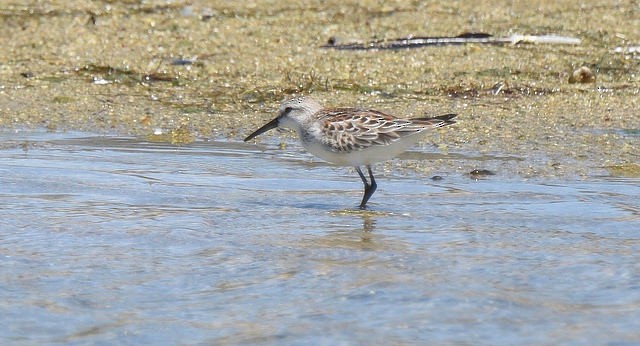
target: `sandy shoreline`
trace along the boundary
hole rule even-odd
[[[470,157],[513,156],[522,160],[504,162],[457,159],[429,161],[413,160],[389,163],[389,167],[405,167],[429,174],[443,169],[463,173],[475,168],[491,169],[505,175],[573,177],[605,174],[639,176],[634,170],[640,159],[640,56],[616,52],[615,48],[640,44],[640,10],[630,2],[613,6],[604,1],[579,7],[571,1],[505,3],[485,2],[417,5],[400,1],[382,5],[375,2],[289,4],[285,2],[255,2],[246,4],[166,2],[125,3],[58,1],[51,4],[0,5],[0,18],[5,34],[0,40],[0,128],[71,130],[132,135],[147,137],[160,130],[171,135],[166,141],[185,142],[199,138],[222,137],[236,141],[270,118],[283,97],[310,93],[327,105],[369,107],[406,117],[455,112],[460,124],[426,137],[423,144]],[[581,45],[451,46],[395,51],[340,51],[318,48],[332,36],[344,41],[393,38],[411,35],[454,35],[470,31],[506,36],[513,34],[557,34],[581,38]],[[595,72],[596,82],[569,84],[570,73],[583,65]]]

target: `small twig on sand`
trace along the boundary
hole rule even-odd
[[[350,43],[344,44],[336,43],[334,38],[331,38],[327,44],[321,46],[321,48],[329,48],[341,50],[385,50],[417,48],[427,46],[459,45],[466,44],[492,44],[496,45],[513,44],[580,44],[581,40],[577,38],[555,35],[525,35],[515,34],[509,37],[495,37],[486,33],[465,33],[457,36],[453,36],[415,37],[411,36],[404,38],[385,40],[372,41],[367,43]]]

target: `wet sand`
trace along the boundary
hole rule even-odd
[[[47,129],[51,131],[75,130],[136,136],[179,144],[210,138],[237,141],[271,117],[283,97],[310,93],[327,105],[371,107],[403,117],[456,112],[460,123],[426,137],[422,143],[426,151],[442,151],[453,156],[435,160],[406,160],[387,163],[386,168],[409,168],[428,174],[444,171],[460,175],[475,169],[488,169],[504,176],[542,177],[639,176],[640,118],[640,55],[615,51],[640,44],[640,9],[632,2],[593,2],[577,6],[574,1],[456,2],[423,5],[410,2],[309,2],[295,5],[284,1],[247,2],[235,5],[224,2],[96,2],[57,1],[46,4],[35,1],[27,5],[12,3],[0,5],[0,19],[4,33],[0,41],[0,128],[14,130]],[[515,34],[554,34],[581,38],[581,45],[450,46],[391,51],[340,51],[318,48],[332,37],[344,42],[428,35],[455,35],[465,32],[485,32],[500,36]],[[572,72],[585,65],[595,74],[595,82],[569,83]],[[476,156],[477,160],[457,159],[455,153]],[[273,133],[286,143],[292,135]],[[491,159],[515,156],[518,160]]]

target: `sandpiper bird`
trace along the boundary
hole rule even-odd
[[[364,209],[367,202],[376,190],[377,186],[371,167],[373,163],[390,159],[403,152],[420,139],[419,134],[427,130],[453,124],[456,114],[448,114],[430,118],[401,119],[375,110],[352,108],[324,108],[313,98],[305,96],[287,100],[279,106],[278,116],[245,138],[245,142],[269,130],[279,127],[292,129],[296,131],[303,145],[307,151],[324,160],[340,166],[354,166],[364,184],[364,195],[360,204],[360,209]],[[368,182],[360,167],[366,166],[369,176]]]

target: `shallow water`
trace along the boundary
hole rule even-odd
[[[150,143],[131,138],[98,137],[84,134],[3,133],[0,138],[0,344],[68,343],[72,344],[211,343],[331,344],[390,343],[468,344],[634,344],[640,342],[640,180],[601,177],[583,181],[530,181],[492,176],[478,182],[454,171],[438,182],[421,176],[392,174],[378,176],[379,188],[365,213],[355,210],[361,196],[361,184],[355,172],[313,162],[294,145],[284,151],[272,146],[222,142],[202,142],[182,147]]]

